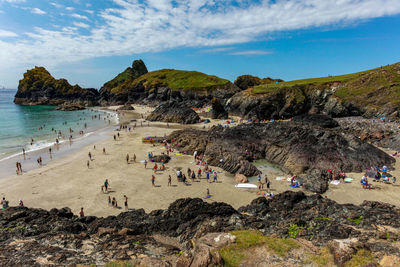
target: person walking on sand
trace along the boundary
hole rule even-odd
[[[210,176],[210,171],[208,171],[207,170],[206,175],[207,182],[209,182]]]
[[[51,160],[52,158],[52,151],[51,146],[49,149],[49,154]]]
[[[109,185],[108,179],[106,179],[104,183],[105,192],[108,193],[108,189]]]
[[[126,155],[126,161],[128,165],[129,163],[129,154]]]
[[[214,171],[213,183],[214,181],[216,184],[217,180],[217,173],[218,172]]]
[[[134,154],[133,157],[133,161],[136,162],[136,154]]]
[[[18,176],[20,173],[19,167],[19,163],[17,161],[16,164],[16,172]]]
[[[171,182],[172,180],[171,175],[169,175],[168,180],[168,186],[171,186]]]
[[[124,205],[126,212],[128,209],[128,199],[126,195],[124,195]]]
[[[114,137],[114,141],[116,141],[116,135],[114,133],[113,139]]]
[[[147,167],[147,160],[145,158],[144,163],[145,170]]]
[[[87,163],[87,167],[89,170],[90,166],[90,161],[88,159]]]
[[[152,175],[152,180],[151,178],[152,184],[152,186],[155,187],[155,177],[156,176]]]
[[[80,214],[80,217],[84,217],[84,213],[83,208],[82,206],[79,214]]]
[[[103,149],[103,154],[106,154],[106,150],[104,146]]]
[[[198,169],[198,173],[197,177],[200,178],[201,176],[201,171],[202,173],[201,168]]]
[[[158,169],[158,166],[156,162],[153,168],[155,174],[156,173]]]
[[[22,148],[24,159],[25,161],[26,159],[26,155],[25,150],[26,149]]]
[[[266,189],[268,189],[269,191],[270,187],[270,182],[266,174],[265,177],[265,181]]]
[[[92,159],[92,157],[91,152],[88,152],[88,156],[91,161]]]

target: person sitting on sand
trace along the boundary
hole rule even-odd
[[[115,197],[113,197],[111,203],[114,208],[115,206],[116,201]]]
[[[19,202],[19,206],[22,207],[24,206],[24,204],[22,200],[20,198]]]
[[[3,197],[2,201],[1,201],[3,209],[6,209],[8,206],[8,201],[4,198],[6,197]]]
[[[206,193],[206,198],[210,198],[211,197],[209,188],[207,188]]]
[[[111,199],[110,195],[109,197],[108,195],[108,205],[110,206],[112,202]]]

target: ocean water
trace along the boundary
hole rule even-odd
[[[13,101],[16,90],[0,90],[0,162],[22,154],[23,147],[28,152],[39,150],[53,145],[59,136],[60,143],[69,142],[70,135],[72,135],[73,140],[87,136],[100,129],[117,123],[118,119],[117,114],[94,109],[89,109],[78,111],[57,111],[54,106],[27,106],[15,105]],[[69,132],[70,127],[74,132]],[[31,145],[31,139],[35,140]]]

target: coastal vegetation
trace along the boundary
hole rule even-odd
[[[132,80],[127,80],[119,85],[111,89],[111,93],[118,94],[124,93],[131,88],[134,88],[142,84],[147,91],[153,88],[166,87],[170,88],[172,91],[187,90],[200,91],[204,90],[208,90],[219,86],[223,86],[230,83],[228,80],[217,77],[218,76],[207,75],[203,73],[195,71],[189,71],[169,69],[164,69],[156,71],[150,72],[139,77],[139,78]]]

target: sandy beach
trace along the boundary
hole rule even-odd
[[[9,200],[11,206],[18,204],[18,200],[23,199],[25,206],[45,209],[70,207],[76,215],[83,206],[86,215],[104,216],[115,215],[124,211],[123,195],[127,196],[130,209],[144,208],[147,212],[157,209],[163,209],[168,207],[170,203],[179,198],[194,197],[203,198],[206,194],[207,187],[210,191],[211,197],[204,200],[208,202],[220,201],[228,203],[235,208],[249,204],[255,198],[259,196],[258,190],[235,189],[234,175],[228,173],[219,168],[211,167],[218,171],[218,183],[207,183],[204,174],[202,179],[197,179],[193,183],[190,178],[187,185],[177,181],[176,174],[177,168],[181,168],[186,175],[186,169],[198,170],[191,155],[181,155],[177,150],[170,154],[172,158],[166,166],[166,170],[156,172],[155,188],[151,185],[154,163],[149,162],[146,169],[141,161],[147,158],[147,153],[152,151],[154,155],[159,155],[166,150],[161,144],[154,145],[142,143],[142,138],[148,136],[163,136],[183,127],[196,127],[203,128],[205,124],[199,124],[188,126],[170,123],[168,128],[166,123],[145,121],[141,127],[141,114],[145,117],[151,111],[151,107],[135,106],[135,111],[123,113],[120,118],[122,123],[129,123],[132,127],[136,123],[137,127],[130,131],[125,130],[109,132],[109,139],[83,147],[76,153],[48,162],[45,166],[27,172],[20,176],[10,176],[0,180],[0,196]],[[351,173],[347,175],[355,179],[351,183],[332,185],[324,195],[340,203],[350,203],[359,204],[366,200],[381,201],[396,205],[400,204],[399,186],[390,184],[373,183],[377,189],[369,190],[362,189],[359,181],[363,173]],[[271,191],[276,194],[290,189],[288,180],[276,181],[276,176],[283,175],[278,173],[268,173],[271,181]],[[110,207],[107,200],[109,196],[117,199],[119,208]],[[107,194],[100,190],[106,178],[110,184],[110,190]],[[397,160],[395,171],[391,172],[393,176],[400,177],[400,164]],[[87,165],[89,151],[92,155],[92,160],[88,169]],[[167,186],[169,174],[172,178],[172,187]],[[121,136],[114,142],[113,135],[119,132]],[[207,127],[222,122],[214,120]],[[130,155],[130,163],[126,163],[126,154]],[[136,162],[131,161],[136,153]],[[104,146],[106,153],[102,151]],[[114,109],[117,107],[108,107]]]

